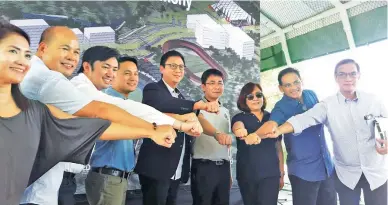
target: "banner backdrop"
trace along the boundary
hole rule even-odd
[[[106,45],[118,49],[120,53],[137,57],[139,61],[140,82],[136,92],[140,92],[146,84],[160,80],[159,64],[161,56],[164,52],[173,49],[180,51],[186,57],[186,64],[185,77],[179,85],[182,94],[189,99],[196,100],[201,99],[200,78],[202,73],[209,68],[219,69],[225,76],[225,91],[221,100],[230,111],[232,117],[238,112],[236,104],[237,98],[242,86],[249,81],[259,82],[259,29],[258,25],[259,3],[252,1],[243,2],[237,1],[202,1],[180,0],[162,0],[158,1],[122,1],[118,2],[98,1],[46,1],[0,2],[0,18],[5,21],[9,21],[27,31],[31,38],[33,50],[37,48],[41,33],[49,26],[62,25],[70,27],[78,35],[82,50],[95,45]],[[78,193],[84,193],[83,186],[83,180],[87,170],[78,176]],[[140,188],[135,176],[130,183],[129,189],[136,189]]]

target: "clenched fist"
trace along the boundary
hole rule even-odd
[[[252,133],[250,134],[246,137],[244,139],[246,144],[249,145],[255,145],[260,143],[261,142],[261,138],[255,133]]]
[[[168,125],[159,125],[155,131],[155,135],[154,133],[150,138],[157,144],[166,147],[170,148],[175,141],[176,135],[176,133],[172,126]]]

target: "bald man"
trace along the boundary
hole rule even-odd
[[[67,113],[82,117],[96,117],[108,120],[122,124],[147,129],[154,129],[158,130],[158,126],[171,126],[192,135],[196,135],[200,132],[202,132],[202,128],[189,123],[184,123],[166,115],[149,106],[143,105],[140,113],[139,110],[124,110],[113,105],[101,102],[87,96],[79,91],[66,77],[71,76],[80,59],[80,49],[77,37],[72,30],[66,27],[50,27],[43,32],[36,55],[31,61],[31,68],[20,85],[22,93],[28,98],[40,101],[47,104],[52,104]],[[79,172],[82,167],[75,167],[66,163],[59,163],[32,185],[26,189],[21,204],[57,205],[58,203],[58,192],[65,170],[71,172]],[[73,196],[75,189],[73,185],[69,192],[72,192],[71,197],[59,203],[69,205],[75,204]],[[184,120],[185,116],[172,116]],[[70,180],[72,184],[75,184],[75,180]],[[137,113],[133,115],[129,113]]]

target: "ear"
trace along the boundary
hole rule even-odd
[[[87,62],[83,62],[82,65],[85,73],[87,73],[91,72],[91,65]]]
[[[162,73],[162,75],[165,68],[161,65],[162,66],[159,66],[160,73]]]
[[[280,92],[284,93],[284,91],[281,85],[278,85],[278,87],[280,91]]]
[[[201,84],[201,88],[204,93],[205,91],[205,85]]]
[[[36,52],[38,56],[40,56],[46,52],[47,48],[47,44],[45,42],[41,42],[38,46],[37,51],[38,52]]]

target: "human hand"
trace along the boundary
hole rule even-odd
[[[231,136],[224,133],[220,133],[215,136],[215,137],[219,144],[224,145],[230,145],[232,144],[232,140]]]
[[[260,136],[264,138],[267,138],[267,136],[271,136],[276,130],[277,126],[277,123],[274,121],[268,121],[262,125],[257,131],[256,133]]]
[[[379,154],[384,155],[388,154],[388,140],[386,139],[382,140],[384,139],[381,139],[377,138],[376,140],[378,144],[376,144],[376,150]]]
[[[172,126],[168,125],[162,125],[158,126],[154,133],[150,138],[157,144],[165,147],[170,148],[175,141],[176,135],[176,133]]]
[[[183,122],[193,122],[198,121],[198,119],[195,113],[189,113],[181,115],[181,118]]]
[[[248,135],[248,133],[246,129],[244,128],[238,128],[240,129],[236,129],[234,132],[235,136],[238,138],[242,139]]]
[[[246,144],[249,145],[254,145],[259,144],[261,143],[261,139],[256,133],[252,133],[250,134],[246,137],[244,139]]]
[[[203,129],[199,121],[194,121],[190,122],[185,122],[181,124],[181,129],[179,129],[189,135],[196,137],[200,136],[202,134],[203,130]]]

